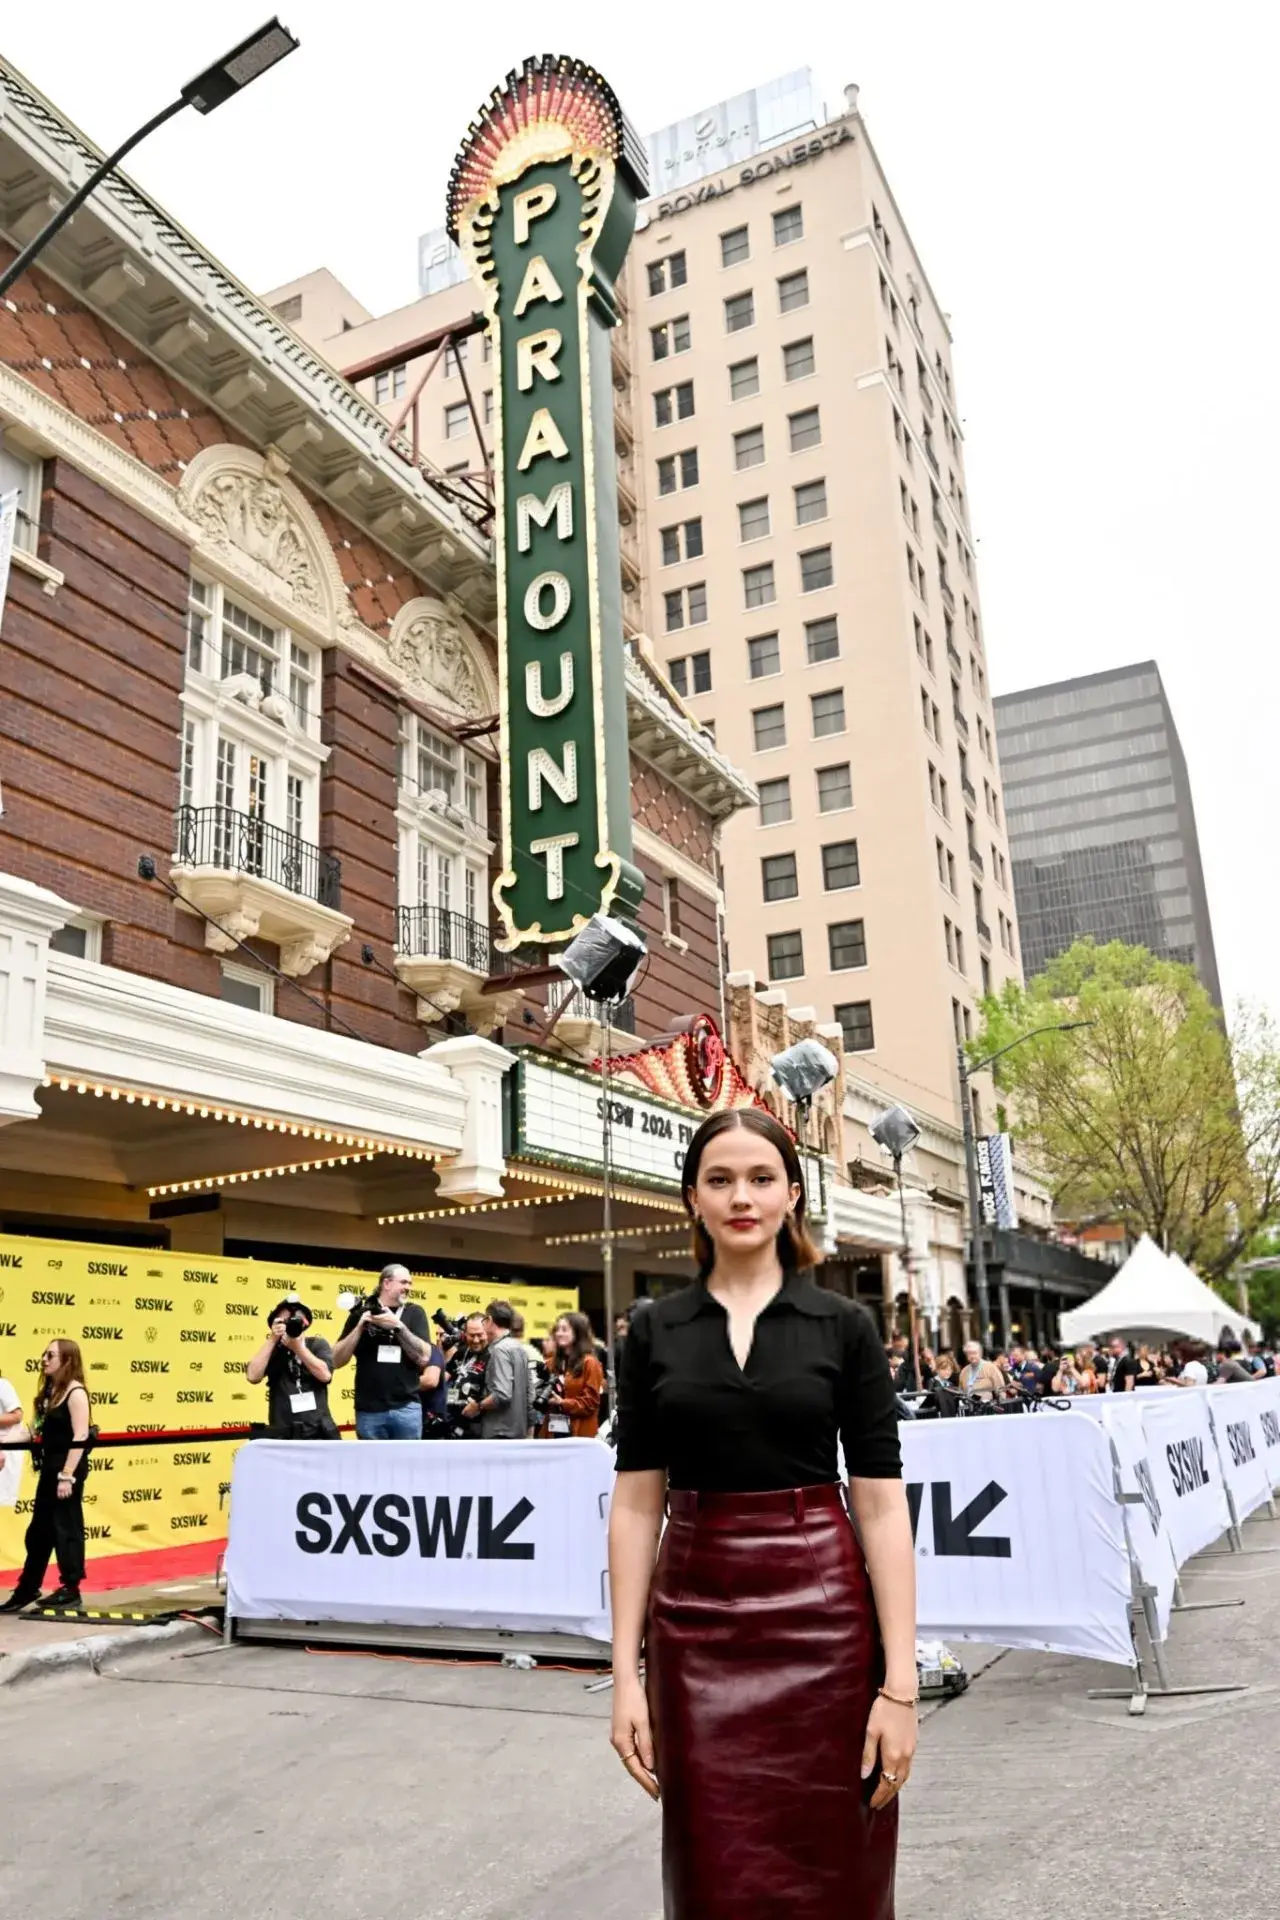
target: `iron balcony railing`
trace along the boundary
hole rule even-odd
[[[402,955],[441,961],[455,961],[487,979],[491,971],[492,942],[490,928],[460,913],[433,905],[398,908],[397,951]]]
[[[336,911],[340,908],[341,864],[337,857],[275,825],[222,805],[197,806],[185,805],[177,809],[175,863],[184,866],[204,866],[254,875]]]
[[[561,999],[566,1002],[563,1009],[565,1015],[581,1019],[590,1019],[603,1026],[606,1020],[606,1010],[603,1003],[585,995],[581,989],[575,986],[567,996],[562,995]],[[636,1017],[634,999],[628,998],[608,1009],[608,1020],[615,1031],[634,1035],[636,1031]]]

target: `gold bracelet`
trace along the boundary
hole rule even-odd
[[[909,1698],[903,1698],[888,1691],[885,1687],[881,1686],[878,1690],[879,1695],[892,1703],[905,1708],[914,1708],[918,1706],[919,1698],[918,1694]]]

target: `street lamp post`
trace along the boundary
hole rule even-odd
[[[150,134],[188,105],[207,115],[297,48],[300,43],[275,17],[182,88],[178,97],[136,130],[117,149],[105,158],[0,275],[0,297],[8,290],[44,250],[52,238],[63,228],[107,175]]]
[[[982,1221],[975,1137],[970,1086],[971,1078],[1023,1043],[1048,1032],[1065,1032],[1094,1025],[1093,1021],[1075,1021],[1043,1026],[1021,1036],[977,1062],[969,1064],[963,1043],[956,1046],[961,1105],[962,1133],[964,1151],[975,1289],[979,1316],[978,1336],[985,1349],[990,1334],[991,1310],[986,1268],[984,1226]]]

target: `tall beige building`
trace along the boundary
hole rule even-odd
[[[885,1164],[865,1129],[878,1104],[901,1099],[926,1126],[914,1178],[939,1201],[932,1230],[944,1295],[963,1298],[957,1041],[976,1028],[978,999],[1021,970],[949,329],[849,89],[837,119],[794,112],[779,142],[752,137],[765,90],[653,138],[655,188],[628,258],[624,325],[615,336],[614,365],[625,617],[700,723],[759,789],[760,804],[725,823],[721,844],[730,979],[749,974],[781,1001],[842,1028],[851,1071],[845,1140],[873,1183]],[[473,327],[474,291],[438,236],[425,239],[427,297],[375,319],[323,269],[267,295],[281,316],[364,389],[461,491],[484,486],[492,380],[483,333],[447,342],[449,329]],[[1047,1219],[1043,1190],[1019,1173],[1023,1219]],[[979,1132],[996,1126],[993,1092],[985,1078],[974,1085]]]

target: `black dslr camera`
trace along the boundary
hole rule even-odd
[[[300,1337],[306,1332],[309,1322],[305,1315],[294,1312],[289,1317],[285,1324],[285,1331],[287,1336],[292,1339],[296,1339]]]

